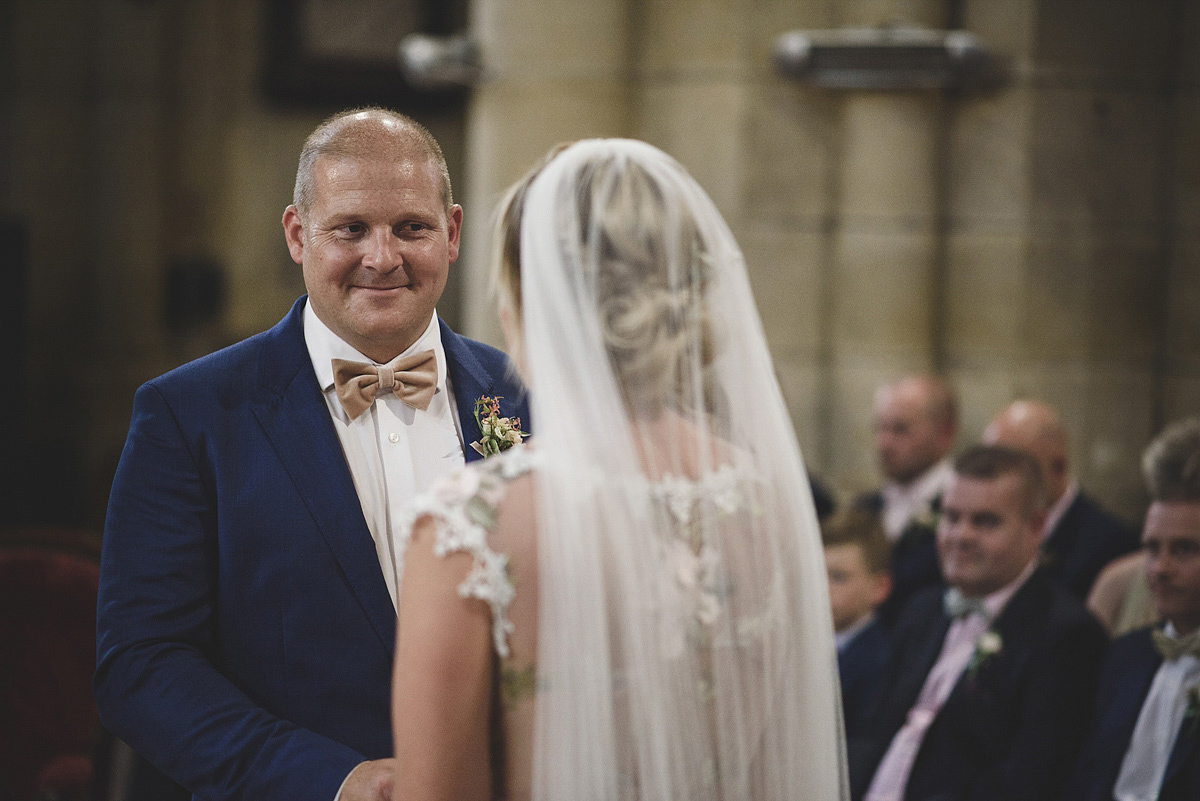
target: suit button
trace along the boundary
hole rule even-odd
[[[388,436],[389,441],[394,444],[398,442],[400,438],[399,434],[395,432],[391,432]]]

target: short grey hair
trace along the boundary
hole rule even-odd
[[[427,129],[408,116],[382,107],[363,107],[342,111],[328,118],[308,136],[301,151],[292,202],[303,215],[310,209],[315,193],[314,165],[320,156],[359,158],[410,153],[413,147],[436,164],[440,174],[440,193],[444,208],[448,213],[453,203],[452,191],[447,163],[439,144]]]
[[[1200,418],[1192,417],[1179,420],[1169,425],[1153,440],[1144,453],[1142,460],[1143,474],[1153,501],[1172,502],[1200,503]]]

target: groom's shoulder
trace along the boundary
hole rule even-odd
[[[290,336],[302,336],[296,346],[303,348],[302,334],[289,329],[289,316],[268,330],[260,332],[179,366],[146,383],[164,392],[183,392],[220,395],[225,388],[236,387],[243,388],[254,381],[265,358],[282,349],[284,341]]]

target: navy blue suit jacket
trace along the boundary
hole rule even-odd
[[[1139,715],[1155,674],[1163,662],[1151,640],[1150,627],[1133,631],[1113,642],[1104,660],[1095,710],[1095,726],[1084,748],[1064,798],[1068,801],[1112,801],[1114,788]],[[1174,742],[1158,801],[1193,801],[1200,798],[1200,718],[1192,717],[1184,720]]]
[[[914,520],[909,522],[891,547],[890,568],[892,580],[892,591],[877,611],[887,627],[894,625],[904,607],[910,599],[927,588],[941,585],[943,581],[936,543],[936,524]],[[855,507],[877,515],[882,515],[883,497],[879,490],[859,496],[854,503]],[[940,512],[940,496],[934,500],[932,510],[935,516]]]
[[[910,774],[905,796],[906,801],[1018,801],[1056,801],[1087,731],[1098,668],[1106,640],[1102,627],[1080,603],[1037,569],[1015,593],[991,628],[1001,636],[1002,650],[985,661],[974,674],[964,672],[929,727]],[[901,728],[939,654],[951,622],[942,609],[941,589],[930,589],[914,598],[903,612],[892,637],[893,656],[879,712],[868,737],[850,742],[850,772],[853,798],[861,799],[897,731]]]
[[[1099,572],[1111,561],[1139,548],[1139,537],[1136,531],[1122,520],[1103,509],[1094,499],[1080,491],[1043,545],[1043,562],[1051,576],[1076,597],[1085,600]]]
[[[869,724],[876,713],[882,691],[885,669],[891,653],[888,633],[877,616],[871,623],[854,636],[838,654],[838,663],[846,737],[853,738],[866,735],[870,731]]]
[[[98,614],[98,666],[93,686],[104,725],[171,777],[204,799],[309,799],[331,801],[350,770],[360,761],[393,755],[389,700],[396,616],[343,452],[302,336],[303,297],[283,321],[270,330],[184,366],[142,386],[136,393],[131,427],[112,488],[104,536]],[[503,395],[501,414],[528,417],[525,399],[501,352],[452,333],[443,323],[441,334],[464,438],[479,438],[472,407],[479,395]]]

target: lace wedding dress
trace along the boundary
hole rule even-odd
[[[507,796],[545,801],[839,801],[848,798],[835,654],[822,550],[807,476],[766,345],[740,251],[716,208],[680,165],[656,148],[629,140],[587,140],[567,147],[510,193],[499,238],[505,254],[519,249],[519,284],[506,302],[523,340],[514,344],[530,386],[534,439],[443,482],[412,511],[414,522],[436,521],[436,554],[472,562],[457,594],[486,603],[498,667],[496,733]]]

